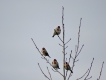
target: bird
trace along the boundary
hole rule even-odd
[[[52,67],[55,69],[60,69],[59,66],[59,65],[56,59],[55,58],[52,62]]]
[[[69,66],[68,62],[66,62],[64,63],[64,67],[66,70],[70,70],[72,74],[73,72],[71,69],[70,64]]]
[[[59,35],[61,33],[61,29],[59,25],[55,30],[54,28],[54,32],[52,37],[56,36],[54,35]]]
[[[41,52],[42,52],[44,56],[49,56],[47,57],[51,58],[48,53],[46,49],[43,47]]]

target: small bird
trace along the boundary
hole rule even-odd
[[[56,36],[54,35],[59,35],[61,33],[61,29],[59,25],[55,30],[54,28],[54,32],[52,37]]]
[[[52,67],[56,69],[60,69],[59,66],[59,65],[56,59],[55,58],[52,62]]]
[[[66,62],[64,63],[64,67],[66,70],[70,70],[72,74],[73,72],[71,69],[70,64],[69,66],[68,62]]]
[[[42,52],[44,56],[47,56],[51,58],[48,53],[46,49],[43,47],[41,52]]]

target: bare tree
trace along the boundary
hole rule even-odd
[[[75,63],[79,61],[80,60],[76,58],[80,55],[80,54],[84,46],[84,43],[81,47],[80,49],[79,46],[80,34],[81,22],[82,18],[80,18],[80,21],[78,35],[78,41],[76,46],[75,44],[75,54],[74,58],[72,55],[72,51],[71,49],[70,55],[68,59],[68,63],[70,63],[71,58],[73,60],[73,64],[71,68],[73,71],[75,64]],[[63,66],[64,64],[67,60],[67,58],[65,56],[67,55],[66,51],[66,47],[67,48],[69,47],[65,45],[67,44],[71,41],[71,37],[66,43],[65,40],[65,34],[64,19],[64,8],[62,5],[62,23],[63,35],[63,39],[60,38],[59,35],[57,35],[60,40],[62,43],[63,44],[59,44],[63,49],[62,53],[63,51]],[[87,80],[92,78],[92,76],[88,77],[89,75],[93,64],[94,58],[93,59],[91,63],[90,68],[87,69],[87,70],[81,77],[76,79],[77,80],[84,79],[82,80]],[[63,74],[58,71],[58,70],[53,68],[52,70],[55,72],[58,72],[63,78],[63,80],[69,80],[70,78],[73,74],[70,72],[70,73],[68,76],[67,73],[69,71],[65,71],[64,65],[63,67]],[[41,55],[42,57],[41,58],[45,60],[51,67],[53,65],[48,61],[46,57],[42,55],[41,51],[39,49],[32,38],[31,39],[32,41],[38,51]],[[49,77],[45,74],[41,68],[39,62],[38,65],[43,75],[49,80],[53,80],[51,76],[51,74],[48,68],[47,66],[47,72],[48,70]],[[100,79],[102,72],[104,62],[103,61],[102,65],[99,77],[97,80],[101,80]]]

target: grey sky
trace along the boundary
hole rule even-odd
[[[52,36],[54,28],[58,26],[58,25],[62,26],[61,19],[62,6],[64,6],[65,10],[64,15],[65,15],[64,20],[66,34],[65,32],[65,41],[66,41],[70,38],[72,39],[70,43],[68,44],[69,48],[65,51],[68,53],[67,57],[69,56],[70,50],[73,50],[73,55],[74,57],[75,46],[77,43],[77,38],[78,28],[80,21],[81,16],[82,18],[81,32],[80,43],[80,48],[83,43],[85,45],[79,57],[78,56],[79,62],[77,62],[73,71],[74,73],[71,79],[74,80],[82,76],[89,67],[93,57],[95,58],[91,73],[89,77],[92,76],[94,77],[90,80],[95,80],[98,78],[102,63],[102,61],[106,61],[106,41],[106,35],[105,37],[106,31],[106,0],[76,0],[78,1],[72,0],[41,0],[43,1],[37,0],[0,0],[0,80],[47,80],[43,75],[39,69],[38,65],[36,64],[39,62],[44,72],[49,76],[45,66],[49,67],[51,74],[54,80],[57,79],[62,79],[62,78],[59,74],[52,71],[50,66],[43,60],[41,58],[40,54],[39,54],[31,40],[32,37],[40,50],[41,50],[42,47],[45,47],[49,53],[52,58],[50,59],[48,58],[51,63],[54,58],[58,60],[60,67],[60,72],[62,72],[62,48],[57,43],[61,43],[57,36],[56,35],[53,39]],[[103,72],[102,73],[101,80],[105,80],[106,78],[106,65],[104,64]],[[60,34],[60,37],[62,37],[62,34]],[[72,67],[72,62],[70,64]]]

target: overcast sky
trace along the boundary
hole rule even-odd
[[[51,59],[47,57],[51,63],[54,58],[56,58],[59,63],[60,68],[59,72],[63,73],[62,66],[62,60],[63,56],[62,51],[62,47],[58,45],[58,43],[62,44],[56,35],[53,39],[52,37],[54,29],[58,26],[62,27],[62,17],[61,19],[62,13],[62,6],[64,6],[64,13],[65,35],[65,42],[66,40],[67,42],[70,37],[72,39],[68,45],[69,47],[65,50],[68,54],[65,56],[69,57],[69,54],[72,49],[73,53],[73,57],[75,54],[75,46],[77,43],[77,37],[78,29],[80,21],[80,18],[82,18],[81,32],[80,41],[80,48],[84,43],[84,47],[81,52],[81,53],[78,57],[79,61],[76,64],[73,71],[73,76],[69,79],[71,80],[75,80],[83,75],[90,66],[93,57],[95,58],[91,72],[89,76],[93,76],[91,80],[96,80],[99,76],[100,71],[102,64],[103,61],[106,62],[106,10],[106,0],[41,0],[0,0],[0,80],[47,80],[41,72],[37,64],[39,62],[41,66],[41,67],[45,74],[49,75],[47,71],[46,66],[48,66],[52,76],[53,80],[62,79],[62,75],[61,77],[58,73],[52,71],[51,69],[52,67],[44,61],[39,53],[31,40],[32,37],[40,50],[41,50],[42,47],[45,47],[49,53],[51,57]],[[103,72],[102,73],[101,80],[105,80],[106,78],[106,65],[104,64]],[[72,58],[71,61],[70,66],[72,66]],[[60,34],[61,39],[62,38],[62,34]]]

